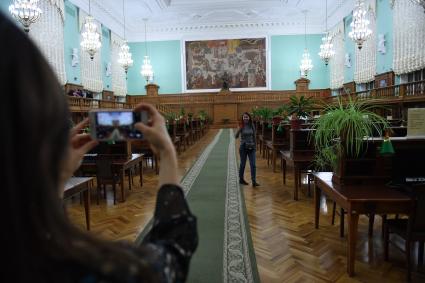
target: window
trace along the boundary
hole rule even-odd
[[[420,70],[419,70],[405,74],[402,74],[400,77],[400,84],[407,83],[418,81],[422,81],[425,80],[425,68]]]
[[[425,67],[424,69],[418,70],[410,73],[404,74],[400,76],[402,85],[404,83],[414,83],[407,85],[406,90],[406,95],[414,95],[423,94],[425,91],[425,83],[420,81],[425,81]],[[415,83],[416,82],[422,82],[420,83]]]

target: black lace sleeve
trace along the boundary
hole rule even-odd
[[[163,261],[161,265],[164,272],[163,276],[173,282],[184,282],[187,275],[190,259],[198,244],[198,239],[196,218],[190,211],[181,188],[175,185],[163,185],[159,191],[157,197],[156,209],[155,209],[152,229],[145,237],[142,244],[143,246],[153,248],[160,252]]]

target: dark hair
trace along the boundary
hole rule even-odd
[[[2,267],[2,273],[0,281],[5,282],[7,277],[15,282],[70,282],[82,275],[72,271],[76,266],[102,278],[108,270],[104,267],[114,261],[114,269],[127,270],[132,266],[141,267],[139,272],[144,272],[142,264],[136,256],[123,249],[117,244],[97,239],[73,226],[66,217],[59,196],[60,168],[67,149],[69,137],[69,112],[66,98],[53,72],[39,51],[26,35],[0,13],[0,35],[4,40],[0,46],[1,54],[8,54],[0,60],[2,102],[0,104],[1,130],[0,148],[2,164],[0,172],[3,218],[2,225],[5,229],[2,232],[3,253],[7,258]],[[130,272],[121,272],[122,277],[110,281],[125,281],[126,276],[130,276]],[[149,271],[144,278],[149,281]]]
[[[241,117],[240,124],[240,128],[243,128],[244,126],[243,116],[246,115],[250,118],[249,119],[248,124],[253,128],[254,128],[253,123],[252,117],[251,116],[248,112],[244,112]]]

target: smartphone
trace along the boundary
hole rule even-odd
[[[90,134],[93,139],[101,141],[114,141],[137,140],[144,140],[143,134],[134,127],[134,123],[141,122],[147,124],[148,120],[148,114],[146,111],[136,112],[129,110],[122,109],[122,110],[115,109],[111,110],[100,109],[98,110],[92,110],[89,112],[90,130]]]

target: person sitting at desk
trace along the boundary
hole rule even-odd
[[[0,13],[0,35],[5,39],[0,48],[2,54],[9,54],[0,60],[1,84],[1,93],[8,93],[0,104],[0,114],[3,122],[0,127],[2,133],[0,155],[3,164],[0,171],[3,215],[2,224],[5,229],[2,233],[3,253],[7,258],[2,265],[0,282],[176,282],[185,282],[191,257],[198,245],[196,217],[191,213],[179,184],[176,153],[166,129],[164,119],[153,106],[141,104],[136,110],[147,110],[151,118],[151,125],[136,125],[161,157],[159,177],[160,189],[158,193],[152,228],[140,246],[103,240],[76,227],[67,219],[62,205],[63,185],[78,167],[83,156],[98,143],[87,134],[78,134],[85,127],[87,120],[69,130],[69,106],[54,73],[47,62],[29,38],[13,23]]]

